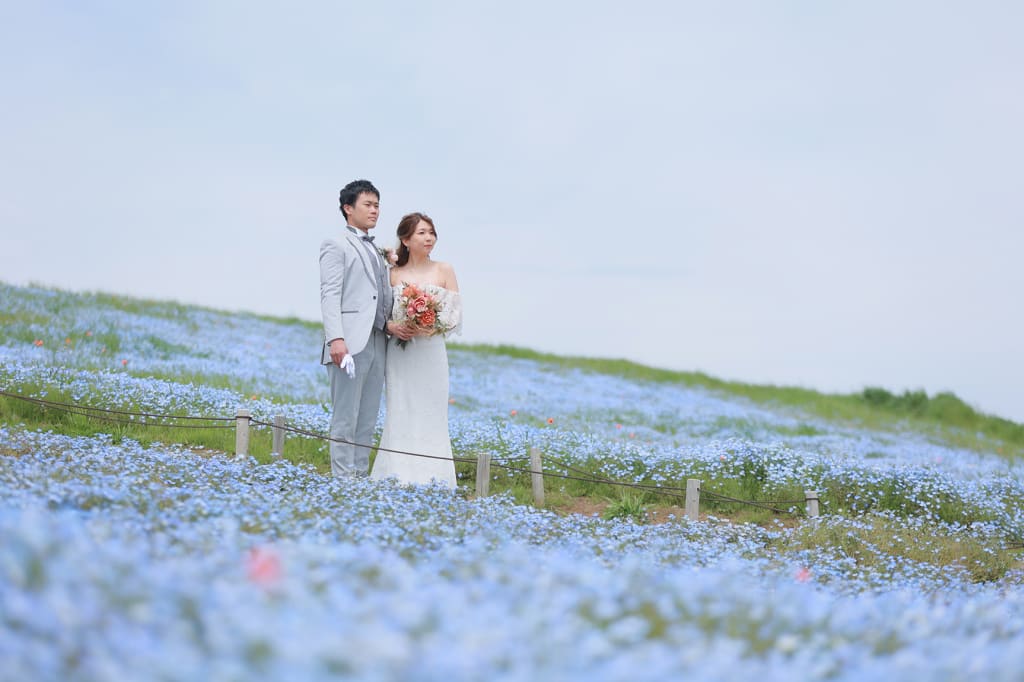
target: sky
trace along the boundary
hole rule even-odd
[[[463,342],[509,344],[553,353],[615,358],[735,380],[850,392],[876,385],[891,390],[951,391],[981,411],[1024,422],[1024,318],[1021,314],[1024,128],[1024,5],[1014,2],[540,2],[240,2],[6,2],[0,11],[0,280],[181,301],[228,309],[319,320],[318,244],[344,228],[336,197],[342,185],[355,178],[370,178],[382,193],[377,234],[389,241],[402,214],[421,210],[433,218],[440,236],[434,256],[455,266],[467,310]]]

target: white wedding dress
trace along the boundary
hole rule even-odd
[[[388,340],[385,371],[385,419],[382,436],[371,474],[374,479],[394,478],[403,483],[425,484],[435,480],[452,489],[456,488],[456,477],[448,426],[449,386],[449,368],[444,335],[414,337],[402,348],[394,336]],[[450,323],[452,333],[461,332],[461,299],[458,293],[433,285],[418,285],[442,303],[441,318]],[[401,286],[395,286],[394,297],[397,307]]]

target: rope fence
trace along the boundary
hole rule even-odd
[[[165,421],[147,423],[145,420],[166,420],[170,419],[188,421],[221,422],[233,422],[236,418],[200,417],[185,415],[165,415],[149,413],[125,411],[53,401],[14,394],[7,391],[0,390],[0,396],[11,398],[35,404],[39,406],[106,422],[129,425],[148,425],[187,428],[193,429],[200,428],[225,429],[235,428],[235,425],[230,423],[213,425],[201,424],[187,424],[169,423]],[[116,415],[110,417],[102,415]]]
[[[225,422],[234,421],[235,418],[210,417],[183,415],[167,415],[117,410],[106,408],[51,401],[12,393],[0,389],[0,395],[42,405],[47,407],[58,408],[66,408],[91,412],[99,412],[120,415],[161,419],[170,419],[200,421],[218,421]],[[223,428],[231,428],[230,424]]]
[[[531,463],[531,468],[523,468],[495,460],[490,453],[486,453],[489,460],[489,465],[504,469],[512,473],[520,473],[535,476],[539,475],[543,477],[592,483],[598,482],[623,487],[649,489],[655,489],[671,497],[683,497],[672,491],[677,489],[667,488],[626,482],[614,481],[610,479],[576,476],[549,471],[545,471]],[[290,426],[273,424],[250,418],[250,424],[258,426],[269,426],[273,428],[303,436],[361,447],[372,448],[374,447],[339,438]],[[377,451],[410,456],[446,460],[450,459],[456,462],[480,465],[480,458],[452,457],[439,456],[381,447],[375,447]],[[283,453],[273,452],[277,457]],[[569,469],[575,469],[566,465]]]
[[[701,479],[688,479],[686,488],[620,481],[590,473],[553,457],[547,457],[548,462],[564,469],[567,473],[543,470],[541,452],[536,448],[530,447],[528,468],[496,460],[490,453],[482,452],[475,458],[453,456],[449,457],[371,446],[289,425],[282,415],[276,415],[271,423],[254,418],[248,410],[239,409],[235,417],[214,417],[183,415],[170,415],[128,411],[45,400],[0,390],[0,396],[108,423],[138,426],[158,426],[197,429],[236,429],[235,457],[240,459],[248,457],[251,427],[269,427],[272,431],[272,458],[277,459],[284,457],[284,435],[289,432],[298,436],[408,456],[448,460],[468,464],[476,464],[476,497],[484,497],[489,494],[490,470],[492,466],[517,474],[530,475],[534,505],[544,507],[544,478],[603,484],[626,489],[633,489],[683,500],[686,517],[693,521],[699,520],[699,501],[702,493],[713,499],[760,508],[778,514],[795,514],[792,509],[784,509],[767,503],[741,499],[702,489]],[[806,504],[806,515],[811,518],[819,516],[818,492],[807,490],[804,500],[791,502],[774,501],[774,505],[791,505]],[[523,457],[511,457],[509,461],[527,459]],[[195,422],[225,422],[218,424],[204,424]],[[183,424],[178,421],[192,422]]]
[[[595,479],[610,485],[623,485],[635,488],[663,493],[675,492],[684,493],[686,489],[670,486],[647,484],[631,484],[618,482],[603,476]],[[778,513],[790,513],[759,502],[744,500],[705,490],[704,492],[710,496],[730,502],[746,504],[762,507]],[[591,474],[553,457],[548,457],[548,459],[559,466],[584,474]],[[796,501],[774,501],[774,505],[795,505],[804,504],[808,499]]]

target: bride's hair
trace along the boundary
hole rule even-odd
[[[396,266],[400,267],[406,265],[410,257],[410,253],[408,247],[401,241],[410,237],[415,231],[420,221],[428,223],[434,233],[435,239],[437,238],[437,231],[431,218],[423,213],[415,212],[403,216],[399,223],[396,231],[399,241]]]

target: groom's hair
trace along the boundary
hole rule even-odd
[[[344,209],[345,205],[354,206],[358,198],[361,193],[370,193],[375,194],[379,202],[380,194],[376,187],[368,180],[363,179],[350,182],[341,189],[339,196],[339,209],[347,219]]]

